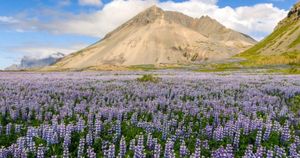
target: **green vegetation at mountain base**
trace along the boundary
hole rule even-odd
[[[274,65],[296,65],[300,63],[300,52],[296,51],[292,52],[287,52],[282,54],[276,55],[267,55],[269,56],[263,55],[259,55],[245,56],[245,58],[246,60],[240,63],[242,66],[251,67],[255,66],[255,67],[259,66]]]

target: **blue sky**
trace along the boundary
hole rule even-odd
[[[279,20],[283,18],[297,0],[184,0],[162,1],[150,0],[145,1],[141,0],[116,0],[114,1],[106,0],[11,0],[0,0],[0,70],[14,63],[18,63],[23,56],[31,56],[40,58],[56,52],[70,53],[85,47],[101,39],[104,35],[146,8],[154,4],[166,10],[172,10],[179,11],[194,17],[199,17],[203,15],[209,15],[228,27],[250,35],[256,39],[260,40],[271,32]]]

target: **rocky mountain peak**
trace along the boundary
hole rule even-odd
[[[155,5],[154,5],[150,7],[143,12],[141,13],[146,13],[156,15],[157,14],[161,14],[159,13],[165,12],[163,10]]]
[[[300,16],[300,2],[298,2],[298,3],[294,5],[294,7],[290,10],[288,14],[288,18],[297,18],[297,20]]]
[[[104,39],[76,53],[74,53],[60,60],[53,65],[52,68],[65,69],[84,69],[88,67],[100,67],[104,65],[124,66],[139,65],[179,64],[196,63],[203,62],[216,61],[226,59],[252,46],[256,41],[251,38],[233,30],[227,28],[215,20],[207,16],[200,18],[195,18],[176,11],[165,11],[156,6],[152,6],[138,14],[131,19],[120,26],[116,29],[106,35]]]
[[[163,17],[163,16],[165,12],[160,8],[155,5],[152,6],[139,14],[132,19],[133,23],[144,24],[142,25],[154,22],[157,19]]]
[[[199,20],[208,21],[215,21],[213,22],[217,21],[213,19],[207,15],[203,16],[201,16]]]
[[[276,31],[279,28],[283,27],[281,26],[286,26],[298,21],[300,18],[300,1],[294,5],[292,9],[288,12],[288,14],[286,18],[279,22],[275,29]]]

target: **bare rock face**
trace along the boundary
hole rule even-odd
[[[124,66],[154,64],[152,65],[167,64],[184,64],[197,63],[207,61],[223,60],[239,53],[254,45],[257,42],[250,37],[241,33],[232,30],[225,27],[216,21],[207,16],[195,19],[178,12],[169,11],[165,11],[155,6],[152,6],[134,17],[122,25],[106,35],[101,41],[86,48],[78,52],[72,54],[64,58],[55,64],[53,68],[62,69],[81,69],[106,65]]]
[[[287,24],[290,24],[292,22],[297,22],[300,18],[300,2],[298,2],[298,4],[297,2],[289,12],[286,18],[279,22],[275,29],[275,30]]]
[[[292,18],[291,17],[297,20],[298,18],[299,20],[300,14],[300,2],[298,2],[298,3],[294,5],[294,6],[290,11],[288,14],[288,18]]]

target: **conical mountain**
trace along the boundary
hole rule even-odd
[[[279,23],[271,34],[253,47],[237,56],[248,59],[249,63],[256,64],[272,65],[273,64],[289,64],[300,63],[300,2],[296,3],[288,14],[286,18],[279,22]]]
[[[99,67],[105,65],[114,65],[121,66],[157,64],[183,64],[196,62],[211,61],[226,59],[247,49],[257,42],[250,37],[225,27],[216,21],[207,16],[196,19],[185,15],[179,12],[165,11],[155,6],[152,6],[134,17],[113,31],[109,33],[100,41],[78,52],[72,54],[64,58],[55,64],[54,67],[64,69],[82,69],[92,67]]]

